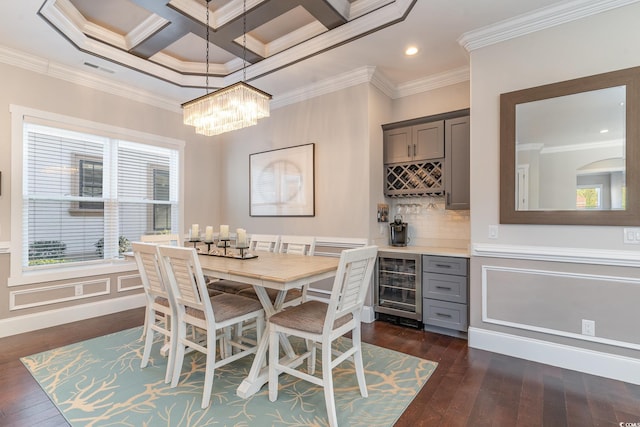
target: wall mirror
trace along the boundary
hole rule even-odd
[[[627,69],[501,94],[500,167],[500,222],[507,224],[615,225],[640,225],[640,164],[637,160],[640,153],[640,67]]]

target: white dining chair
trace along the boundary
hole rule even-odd
[[[310,256],[314,255],[316,239],[312,236],[285,235],[279,237],[279,242],[275,251],[280,253],[304,255]],[[300,289],[290,289],[284,296],[284,300],[277,303],[276,299],[279,293],[276,289],[266,289],[267,294],[274,305],[286,307],[300,304],[304,300],[308,283]],[[253,289],[243,289],[237,294],[253,298],[258,298]]]
[[[363,305],[372,277],[377,254],[377,246],[365,246],[367,247],[346,250],[342,252],[329,303],[312,300],[276,313],[269,318],[269,398],[272,402],[278,399],[278,375],[284,372],[323,387],[330,427],[338,426],[334,395],[332,372],[336,366],[349,358],[353,360],[360,392],[363,397],[368,397],[362,359],[360,321]],[[315,375],[315,361],[316,345],[308,346],[306,352],[299,356],[297,360],[309,359],[308,373],[281,363],[279,346],[280,334],[299,337],[320,345],[322,360],[322,372],[320,376]],[[333,341],[351,331],[351,346],[342,353],[332,347]]]
[[[180,246],[180,239],[178,234],[172,234],[145,234],[140,236],[140,242],[158,245],[160,244],[165,245],[171,245]],[[147,318],[145,315],[145,321],[143,329],[142,338],[146,337],[147,327]],[[163,348],[163,354],[165,354],[168,350]]]
[[[138,268],[145,293],[146,301],[145,318],[143,335],[144,339],[144,346],[141,364],[141,368],[145,368],[148,363],[156,332],[163,335],[166,348],[162,348],[168,355],[165,382],[170,382],[173,366],[172,353],[170,349],[176,318],[174,310],[175,304],[171,304],[171,297],[166,287],[160,266],[158,262],[156,245],[149,243],[133,242],[132,248]]]
[[[144,243],[152,243],[158,245],[167,245],[180,246],[180,238],[178,234],[147,234],[140,237],[140,241]]]
[[[205,378],[201,408],[209,407],[214,378],[215,369],[256,352],[257,345],[255,340],[244,340],[242,336],[231,337],[231,327],[247,321],[255,321],[257,338],[259,343],[264,326],[264,311],[259,301],[232,294],[223,294],[209,297],[205,280],[196,250],[191,248],[164,246],[158,246],[159,258],[175,304],[177,317],[172,350],[174,354],[171,386],[176,387],[179,381],[185,353],[188,348],[204,353],[206,357]],[[203,331],[204,337],[196,339],[186,333],[188,325]],[[217,359],[217,349],[221,357]],[[218,333],[223,337],[220,341]]]
[[[253,234],[250,239],[249,248],[250,251],[256,251],[277,252],[280,242],[280,235],[257,234]]]
[[[315,254],[316,238],[315,236],[286,235],[281,237],[279,249],[279,253],[296,254],[308,256],[312,256]],[[293,289],[287,292],[284,302],[284,306],[290,306],[297,305],[305,301],[309,283],[307,283],[300,289]],[[274,300],[276,293],[272,289],[269,296]]]
[[[256,298],[253,286],[249,284],[231,280],[223,279],[218,281],[210,282],[208,286],[209,289],[221,292],[237,294],[249,297]],[[249,244],[249,251],[255,251],[276,252],[279,246],[280,236],[276,235],[256,234],[251,236]]]

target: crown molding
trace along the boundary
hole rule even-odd
[[[425,92],[455,84],[465,82],[470,80],[470,70],[468,66],[437,74],[421,79],[412,81],[398,85],[394,91],[392,98],[395,99],[401,98],[412,95]]]
[[[156,95],[148,91],[141,90],[134,86],[122,84],[111,79],[80,71],[77,69],[48,61],[36,56],[23,53],[0,45],[0,62],[72,83],[77,84],[107,93],[129,99],[174,112],[181,112],[180,101]]]
[[[338,75],[332,78],[319,81],[312,85],[282,94],[274,97],[271,102],[271,108],[276,109],[288,105],[300,102],[322,95],[334,92],[364,83],[369,83],[375,70],[374,66],[368,66],[359,68],[355,70]]]
[[[440,88],[468,80],[469,68],[465,67],[410,82],[396,87],[391,81],[373,66],[365,66],[292,91],[275,95],[271,102],[271,108],[275,109],[288,105],[364,83],[369,83],[377,88],[387,96],[394,99]],[[122,84],[111,79],[84,72],[74,68],[51,62],[42,58],[6,47],[0,45],[0,62],[13,66],[84,86],[107,93],[136,101],[177,113],[181,112],[181,101],[157,95],[149,91],[142,90],[134,86]]]
[[[544,7],[494,24],[465,33],[458,39],[458,43],[470,52],[477,49],[519,37],[531,33],[549,28],[583,18],[635,3],[640,0],[575,0]]]

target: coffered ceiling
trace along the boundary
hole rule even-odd
[[[180,103],[204,94],[206,67],[206,12],[209,8],[208,83],[212,89],[244,80],[273,95],[273,103],[303,92],[312,94],[327,86],[338,87],[371,80],[391,97],[398,97],[428,89],[467,80],[469,75],[469,50],[638,0],[246,0],[246,15],[243,0],[129,0],[21,0],[0,2],[0,61],[127,96],[153,97],[178,110]],[[407,57],[403,52],[411,44],[419,49],[417,56]]]

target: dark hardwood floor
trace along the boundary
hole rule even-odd
[[[640,423],[640,386],[584,374],[479,350],[469,349],[466,341],[378,321],[363,326],[363,341],[438,362],[439,366],[397,423],[397,427],[435,426],[618,426],[622,423]],[[0,339],[0,426],[32,427],[37,426],[66,426],[66,422],[20,361],[20,357],[143,324],[143,309],[135,309],[119,313]]]

